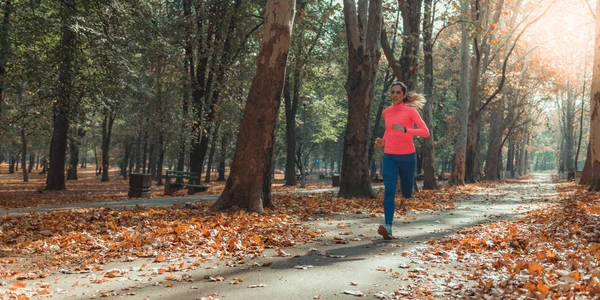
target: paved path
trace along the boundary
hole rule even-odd
[[[107,299],[201,299],[215,293],[214,299],[354,299],[343,292],[362,293],[371,299],[382,292],[387,293],[398,291],[402,293],[419,288],[429,288],[434,299],[452,298],[452,293],[448,293],[447,287],[455,282],[448,282],[448,277],[432,275],[460,272],[456,267],[417,260],[411,256],[402,254],[418,251],[427,246],[426,241],[433,239],[441,239],[461,229],[484,223],[490,223],[502,219],[521,217],[525,211],[538,208],[543,202],[555,200],[557,195],[554,185],[550,181],[550,173],[539,173],[531,180],[516,182],[489,188],[479,188],[470,199],[457,203],[456,209],[449,211],[435,211],[413,212],[396,219],[394,233],[401,238],[388,242],[383,240],[375,233],[382,216],[340,214],[327,216],[326,220],[310,222],[313,227],[326,230],[326,234],[318,241],[283,250],[291,255],[287,257],[277,257],[272,249],[266,251],[264,256],[240,266],[226,266],[222,262],[202,263],[201,268],[185,272],[167,273],[151,279],[142,276],[148,269],[164,267],[165,264],[152,263],[152,259],[138,259],[132,262],[112,263],[103,267],[105,271],[86,274],[61,274],[48,277],[43,280],[52,284],[53,299],[89,299],[92,294],[98,297],[104,292],[113,295]],[[110,269],[124,270],[128,275],[99,284],[92,283],[93,279],[100,278]],[[353,231],[350,243],[341,245],[330,242],[341,231]],[[428,275],[411,278],[408,273],[417,270],[427,270]],[[205,276],[224,276],[226,280],[219,282],[206,281]],[[186,279],[181,281],[166,281],[167,276]],[[135,271],[143,264],[149,265],[144,272]],[[244,281],[235,285],[230,283],[234,277]],[[254,267],[254,263],[260,264],[273,263],[268,267]],[[195,201],[204,197],[192,197],[179,200]],[[62,294],[56,293],[57,289],[69,291]],[[252,285],[264,285],[264,287],[248,288]],[[338,228],[339,224],[348,226],[342,230]],[[400,276],[392,276],[393,272],[399,272]],[[126,201],[117,203],[120,208]],[[187,264],[196,258],[188,258]]]

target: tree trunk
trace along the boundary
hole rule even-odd
[[[600,191],[600,17],[600,0],[598,0],[596,4],[596,23],[595,36],[593,72],[592,85],[591,113],[590,132],[590,142],[589,147],[591,148],[590,167],[591,172],[589,190],[596,191]]]
[[[135,158],[134,157],[135,165],[135,173],[139,173],[144,171],[141,167],[142,165],[141,157],[142,158],[141,154],[143,150],[142,149],[142,144],[143,128],[144,124],[141,122],[142,118],[138,116],[138,121],[140,121],[140,126],[138,127],[136,141],[136,147],[134,152]]]
[[[424,139],[422,149],[423,151],[422,164],[424,172],[423,185],[423,190],[435,190],[439,189],[435,172],[435,159],[433,125],[433,82],[434,76],[433,71],[434,67],[433,56],[433,41],[432,36],[434,13],[432,6],[432,0],[424,0],[425,10],[423,28],[423,35],[424,41],[423,45],[424,59],[424,94],[428,95],[429,99],[425,104],[423,115],[423,119],[430,130],[430,134],[429,138]]]
[[[110,144],[112,133],[113,124],[116,117],[116,112],[110,108],[105,109],[105,113],[102,125],[102,177],[101,181],[105,182],[109,180],[109,158]]]
[[[256,72],[251,85],[240,128],[240,134],[231,168],[231,172],[222,194],[211,208],[212,211],[224,210],[234,206],[253,212],[263,213],[263,202],[265,198],[264,182],[268,169],[272,153],[274,131],[276,127],[281,95],[284,82],[287,57],[293,26],[295,6],[295,0],[268,0],[264,12],[265,23],[263,33],[263,40],[258,54]]]
[[[189,116],[189,104],[191,87],[190,82],[191,82],[188,78],[188,73],[190,78],[194,78],[194,66],[192,40],[192,28],[191,5],[190,0],[183,0],[182,3],[183,6],[184,24],[186,34],[184,50],[185,50],[184,68],[185,72],[182,81],[183,100],[182,109],[182,118],[179,155],[178,154],[177,166],[176,170],[180,171],[184,170],[186,154],[188,150],[187,144],[187,135],[185,132],[188,127],[186,122]]]
[[[127,169],[130,163],[130,158],[133,146],[133,143],[129,140],[128,140],[124,142],[124,154],[121,165],[121,171],[120,175],[123,176],[123,179],[126,180],[128,176],[128,172]]]
[[[225,164],[227,149],[227,139],[226,134],[222,134],[221,139],[220,151],[219,164],[218,171],[219,177],[218,175],[217,181],[224,181],[226,180],[225,175]]]
[[[24,182],[28,182],[28,173],[26,161],[27,157],[27,140],[25,130],[25,125],[22,126],[20,130],[22,146],[21,152],[21,165],[23,174],[23,180]]]
[[[61,2],[61,30],[60,59],[58,75],[57,99],[53,104],[53,123],[54,125],[50,153],[50,166],[48,175],[46,181],[46,190],[65,190],[65,168],[67,141],[70,117],[73,108],[71,104],[71,100],[73,84],[74,70],[73,70],[77,48],[76,31],[71,29],[76,10],[76,5],[75,0],[65,0]]]
[[[515,152],[512,134],[508,139],[508,143],[507,148],[508,146],[507,156],[506,171],[510,171],[510,176],[514,178],[514,156]]]
[[[83,150],[84,151],[79,151],[83,153],[82,155],[81,168],[85,169],[86,167],[87,169],[87,142],[83,142],[82,146]]]
[[[77,168],[79,164],[79,153],[81,141],[85,134],[84,128],[78,127],[80,128],[73,129],[69,136],[69,147],[70,155],[68,172],[67,176],[67,180],[78,180],[77,172]]]
[[[360,0],[358,4],[358,12],[354,0],[344,0],[344,12],[348,44],[348,75],[345,86],[348,98],[348,112],[346,132],[344,138],[344,146],[340,182],[339,197],[375,198],[376,194],[372,190],[370,182],[368,154],[369,133],[369,118],[364,117],[370,115],[371,107],[373,101],[375,80],[378,64],[380,57],[379,46],[381,34],[382,14],[382,4],[381,0],[370,1],[367,6],[367,1]]]
[[[592,177],[591,174],[591,144],[589,139],[588,142],[588,147],[587,151],[586,158],[580,179],[579,184],[584,185],[589,185],[591,182]]]
[[[469,2],[465,0],[461,0],[461,16],[462,20],[461,25],[460,73],[458,123],[457,138],[454,162],[450,183],[454,185],[464,185],[466,158],[467,134],[469,103],[469,77],[468,73],[469,65],[469,49],[468,45],[469,29],[467,25],[468,20],[467,16],[469,13]]]
[[[415,90],[417,83],[417,76],[419,71],[418,62],[419,50],[420,42],[421,10],[423,0],[406,0],[404,1],[399,1],[402,15],[403,23],[403,41],[402,54],[399,60],[400,68],[402,74],[397,78],[404,82],[409,90]]]
[[[209,152],[207,168],[205,178],[205,182],[210,182],[210,180],[212,168],[214,156],[216,149],[217,145],[218,135],[220,127],[220,123],[218,123],[213,133],[211,141],[211,147]]]
[[[30,154],[29,161],[28,173],[30,173],[34,170],[33,169],[35,162],[35,156],[32,152],[32,154]]]
[[[143,173],[149,173],[148,154],[148,139],[149,141],[148,132],[149,121],[147,118],[143,128],[143,138],[142,159],[142,169]]]
[[[10,49],[9,30],[10,32],[10,20],[12,9],[12,5],[11,0],[4,0],[4,12],[2,22],[0,25],[0,124],[3,119],[3,113],[4,99],[3,95],[7,62],[7,58],[9,57]]]
[[[9,166],[8,173],[10,174],[14,174],[15,172],[15,164],[17,159],[12,155],[11,154],[9,161]]]
[[[157,185],[159,186],[163,185],[163,177],[162,173],[163,169],[165,152],[164,139],[164,134],[162,131],[159,135],[158,142],[158,157],[156,165],[156,173],[155,180],[157,181]]]
[[[504,127],[499,125],[503,123],[503,98],[498,102],[493,104],[492,111],[490,117],[490,123],[491,125],[489,130],[488,143],[485,168],[484,169],[484,180],[493,181],[499,180],[499,176],[501,161],[500,157],[502,141],[502,136]]]
[[[286,186],[297,186],[296,169],[296,156],[295,154],[297,145],[296,134],[296,117],[298,105],[298,98],[292,98],[292,95],[290,85],[290,78],[289,73],[286,73],[286,81],[284,87],[284,98],[286,122],[286,158],[285,181]]]

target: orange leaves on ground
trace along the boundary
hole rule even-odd
[[[478,280],[479,286],[466,296],[473,297],[492,294],[501,298],[537,297],[546,296],[550,298],[586,298],[600,296],[600,247],[597,230],[600,226],[600,196],[596,193],[586,191],[572,184],[558,184],[560,193],[559,202],[543,204],[542,209],[529,212],[525,218],[514,221],[502,221],[487,225],[481,225],[458,231],[456,235],[444,241],[432,241],[427,249],[418,254],[428,258],[435,256],[441,261],[462,260],[471,272],[465,277],[469,280]],[[455,253],[454,259],[446,253]],[[491,280],[493,286],[488,285]]]
[[[26,283],[22,281],[16,281],[13,285],[8,288],[11,290],[15,290],[19,289],[24,288],[26,287]]]
[[[241,211],[232,213],[211,213],[208,209],[211,203],[199,202],[192,205],[174,205],[170,207],[147,208],[139,206],[129,209],[81,209],[14,216],[8,215],[0,217],[3,227],[0,237],[0,243],[10,245],[10,255],[26,255],[40,261],[26,265],[13,266],[14,271],[18,268],[19,272],[0,271],[0,277],[14,277],[18,274],[47,274],[48,270],[66,269],[70,272],[89,271],[91,267],[123,259],[132,260],[138,257],[154,258],[155,263],[164,263],[179,256],[190,255],[206,260],[227,260],[234,264],[243,264],[248,260],[263,254],[266,248],[278,249],[312,241],[323,233],[304,224],[302,220],[320,218],[327,213],[349,213],[374,214],[383,212],[383,192],[379,190],[379,199],[348,199],[337,197],[336,193],[326,193],[307,195],[290,194],[274,195],[274,201],[277,205],[277,209],[267,209],[263,215]],[[453,206],[452,201],[458,199],[458,189],[449,189],[435,192],[423,190],[415,195],[415,199],[407,202],[409,209],[446,209]],[[77,183],[73,182],[73,190],[81,194],[84,186],[91,187],[96,184],[90,179],[85,179]],[[1,258],[0,267],[14,264],[15,258]],[[79,270],[72,265],[82,265],[88,270]],[[340,231],[340,235],[352,235],[351,231]],[[117,188],[109,183],[102,190]],[[118,274],[108,272],[104,280]],[[348,243],[347,239],[339,238],[335,242]],[[77,202],[70,198],[64,202]],[[339,230],[349,226],[340,225]],[[63,197],[53,193],[53,197]]]
[[[542,272],[543,272],[544,268],[542,265],[537,262],[534,261],[529,264],[528,269],[530,274],[538,274]]]
[[[158,263],[162,263],[162,262],[166,261],[166,257],[162,255],[158,255],[155,259],[154,262]]]

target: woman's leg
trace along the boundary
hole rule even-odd
[[[410,199],[413,193],[414,181],[414,174],[416,166],[416,158],[414,154],[410,154],[412,155],[407,155],[402,157],[402,161],[398,163],[401,185],[401,191],[405,199]]]
[[[393,223],[393,220],[395,208],[395,198],[397,185],[398,173],[398,163],[394,160],[392,155],[384,154],[383,163],[382,169],[384,186],[385,190],[384,197],[384,208],[385,224],[390,225]]]

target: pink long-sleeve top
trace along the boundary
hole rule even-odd
[[[383,110],[382,114],[385,121],[385,132],[383,138],[385,140],[384,149],[384,153],[391,154],[410,154],[415,153],[415,148],[413,140],[413,136],[419,136],[425,138],[429,137],[429,131],[425,123],[415,108],[406,105],[402,103],[403,104],[395,104]],[[392,128],[393,124],[399,124],[407,128],[407,132],[405,134],[403,130],[397,130]],[[413,128],[415,124],[417,128]]]

